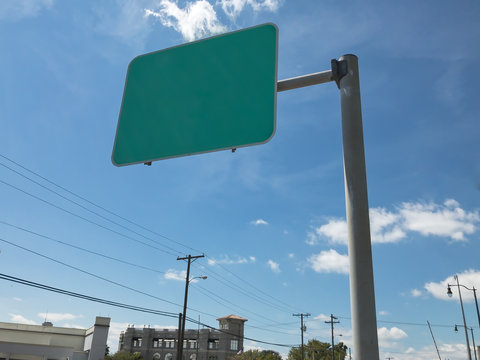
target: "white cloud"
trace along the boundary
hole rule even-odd
[[[419,297],[422,296],[422,292],[421,291],[417,289],[413,289],[412,291],[411,289],[411,296],[415,297]]]
[[[347,225],[345,220],[337,219],[331,219],[327,224],[323,225],[316,229],[316,235],[322,235],[328,238],[330,243],[339,244],[348,244],[348,236]],[[312,244],[312,238],[313,234],[310,232],[309,237]]]
[[[275,12],[279,8],[280,4],[280,0],[221,0],[216,3],[221,5],[223,11],[231,18],[235,18],[243,11],[246,6],[251,6],[254,11],[257,12],[264,10]]]
[[[288,258],[293,259],[295,256],[295,254],[293,253],[289,253],[288,256]]]
[[[234,264],[245,264],[252,263],[256,262],[256,257],[252,256],[247,257],[249,258],[242,257],[238,257],[234,259],[230,258],[231,257],[224,255],[221,259],[209,258],[208,257],[207,263],[212,266],[219,264],[231,265]]]
[[[258,220],[254,220],[250,222],[251,224],[256,226],[259,225],[268,225],[268,222],[262,219],[256,219]]]
[[[276,262],[272,260],[268,260],[267,263],[267,264],[273,272],[278,273],[280,273],[281,272],[279,263]]]
[[[424,287],[430,294],[436,298],[443,300],[458,300],[458,288],[456,285],[456,281],[453,276],[450,276],[445,279],[439,282],[429,282],[424,285]],[[471,290],[474,286],[477,290],[480,286],[480,270],[475,270],[471,269],[458,274],[459,282],[460,284],[469,287]],[[473,291],[469,291],[461,287],[462,293],[462,298],[464,302],[470,302],[474,301]],[[447,292],[447,288],[448,284],[456,286],[451,286],[452,293],[453,293],[451,298],[448,297]]]
[[[330,320],[330,316],[328,315],[322,314],[320,314],[316,316],[312,319],[319,321],[328,321]]]
[[[389,314],[389,312],[387,311],[381,310],[380,312],[379,310],[379,315],[384,316]]]
[[[19,314],[17,314],[9,313],[10,319],[10,321],[14,323],[18,323],[30,325],[36,325],[37,323],[35,321],[26,319],[26,318]]]
[[[455,241],[464,241],[466,234],[473,234],[476,230],[476,225],[480,220],[479,212],[467,212],[460,208],[458,203],[454,200],[450,199],[443,204],[443,206],[432,203],[428,204],[412,203],[403,203],[400,209],[400,213],[404,221],[405,228],[409,230],[418,232],[425,236],[433,235],[444,237],[448,237]]]
[[[76,319],[81,318],[84,316],[82,315],[76,315],[68,313],[39,313],[36,315],[42,319],[46,319],[47,321],[54,322],[66,320],[72,320]]]
[[[116,0],[116,6],[108,6],[101,2],[96,3],[94,10],[97,16],[97,22],[95,25],[95,30],[103,34],[117,38],[123,42],[136,47],[143,48],[145,42],[151,30],[148,20],[141,5],[151,1],[143,0]]]
[[[145,9],[145,16],[153,16],[159,19],[164,26],[170,27],[182,34],[183,38],[188,41],[192,41],[203,37],[220,33],[227,31],[227,28],[219,22],[217,15],[212,5],[207,0],[198,0],[194,2],[187,2],[184,9],[179,8],[175,0],[161,0],[159,4],[159,9],[156,11],[149,9]]]
[[[370,223],[372,243],[395,243],[407,237],[407,232],[415,232],[425,236],[435,236],[449,238],[454,241],[466,241],[466,235],[471,235],[477,230],[477,226],[480,221],[480,216],[477,211],[469,212],[462,209],[457,201],[448,198],[442,205],[431,203],[427,204],[418,202],[402,203],[394,212],[390,212],[383,208],[370,208]],[[329,220],[326,224],[322,225],[307,233],[306,243],[312,245],[317,244],[320,238],[326,238],[330,244],[341,244],[346,245],[348,241],[348,234],[346,220],[335,218]]]
[[[397,242],[406,236],[405,232],[402,230],[398,224],[400,217],[399,215],[387,211],[383,208],[374,208],[370,210],[370,224],[372,241],[376,243],[386,243]]]
[[[310,265],[315,272],[322,273],[330,273],[349,274],[349,262],[348,255],[344,255],[340,254],[333,249],[325,251],[321,251],[319,254],[315,254],[308,258]]]
[[[121,332],[126,330],[129,324],[130,323],[128,323],[111,322],[110,325],[108,333],[108,338],[107,343],[110,349],[111,354],[115,352],[118,347],[119,337]]]
[[[22,299],[18,297],[14,297],[13,300],[18,302],[22,302],[23,300]]]
[[[172,280],[181,281],[185,282],[186,278],[186,271],[184,270],[179,271],[174,269],[170,269],[164,274],[164,278],[167,280]]]
[[[397,340],[400,340],[408,337],[407,333],[401,329],[396,327],[391,327],[393,328],[389,329],[385,327],[382,327],[377,330],[378,331],[378,335],[379,345],[382,347],[390,348],[395,346]]]
[[[11,20],[18,20],[22,18],[38,16],[40,12],[44,9],[50,10],[53,6],[54,0],[2,0],[0,3],[0,20],[6,19]]]

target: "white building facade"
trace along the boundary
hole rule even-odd
[[[88,329],[82,329],[58,327],[46,322],[42,325],[30,325],[0,322],[0,360],[103,360],[105,353],[107,340],[110,323],[110,318],[104,317],[96,317],[95,324]]]

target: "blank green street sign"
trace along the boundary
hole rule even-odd
[[[147,162],[163,159],[264,143],[271,139],[275,131],[278,31],[275,24],[265,24],[139,56],[133,59],[129,65],[111,161],[118,166]]]

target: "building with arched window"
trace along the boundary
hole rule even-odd
[[[183,348],[183,360],[227,360],[239,353],[243,349],[244,323],[248,320],[235,315],[227,315],[216,320],[219,322],[219,329],[185,329]],[[148,327],[138,328],[131,326],[121,333],[119,343],[119,351],[128,351],[132,353],[139,352],[144,360],[176,360],[178,345],[178,329],[156,329]]]

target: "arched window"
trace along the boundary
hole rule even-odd
[[[161,355],[157,352],[153,354],[153,360],[159,360],[161,359]]]
[[[190,360],[196,360],[197,357],[196,354],[191,354],[190,356]]]
[[[171,360],[173,359],[173,355],[171,353],[167,353],[165,356],[165,360]]]

